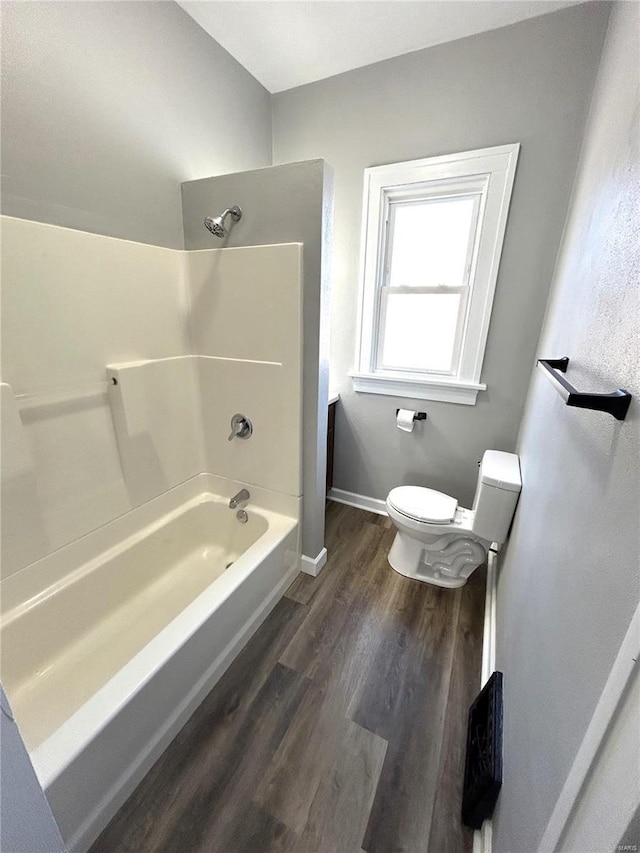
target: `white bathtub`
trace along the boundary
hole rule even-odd
[[[299,569],[299,500],[249,486],[248,524],[241,524],[227,502],[244,485],[204,473],[6,579],[2,585],[2,679],[31,758],[69,849],[83,851],[91,844],[282,595]]]

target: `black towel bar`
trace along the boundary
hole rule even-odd
[[[537,365],[564,399],[566,405],[576,407],[606,412],[612,415],[620,421],[624,420],[629,407],[632,395],[623,389],[618,389],[610,394],[588,393],[578,392],[560,373],[565,373],[569,362],[569,357],[554,359],[538,359]]]

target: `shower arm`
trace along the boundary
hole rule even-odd
[[[220,219],[224,222],[225,218],[230,214],[233,221],[239,221],[242,215],[241,209],[237,205],[233,205],[235,206],[225,209],[221,215]]]

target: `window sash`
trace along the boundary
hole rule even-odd
[[[375,357],[372,372],[382,374],[393,374],[402,373],[413,376],[422,375],[458,376],[470,291],[469,286],[446,287],[384,287],[380,289],[374,347]],[[458,309],[450,369],[445,371],[431,368],[423,368],[384,364],[384,350],[388,295],[428,295],[430,294],[460,294],[460,303]]]
[[[398,206],[415,205],[426,203],[435,203],[452,199],[465,199],[472,198],[474,203],[469,231],[466,253],[464,283],[468,285],[472,280],[472,268],[481,226],[480,217],[481,204],[483,200],[484,190],[470,192],[466,190],[451,190],[447,192],[438,191],[426,192],[423,187],[420,194],[404,194],[392,197],[392,193],[385,193],[385,206],[384,229],[381,235],[383,264],[382,276],[378,281],[378,287],[388,286],[391,272],[391,266],[393,255],[393,244],[396,231],[395,222]]]
[[[371,370],[375,373],[405,373],[409,375],[435,375],[456,377],[459,373],[462,350],[475,269],[475,262],[481,227],[481,210],[484,192],[475,180],[472,191],[466,185],[457,189],[452,187],[432,187],[430,192],[427,185],[415,186],[411,192],[394,190],[384,194],[384,220],[380,243],[382,262],[379,266],[374,308]],[[474,204],[468,237],[465,264],[464,281],[462,285],[416,286],[393,287],[389,285],[395,228],[395,215],[398,205],[428,203],[434,203],[453,198],[473,198]],[[437,293],[459,293],[461,297],[458,312],[450,370],[444,371],[431,368],[407,367],[384,365],[384,348],[388,295],[404,293],[413,295]]]

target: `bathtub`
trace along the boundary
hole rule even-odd
[[[86,851],[280,598],[299,569],[299,500],[249,486],[248,523],[241,523],[228,505],[229,498],[246,485],[204,473],[7,578],[2,584],[2,679],[33,763],[69,850]]]

